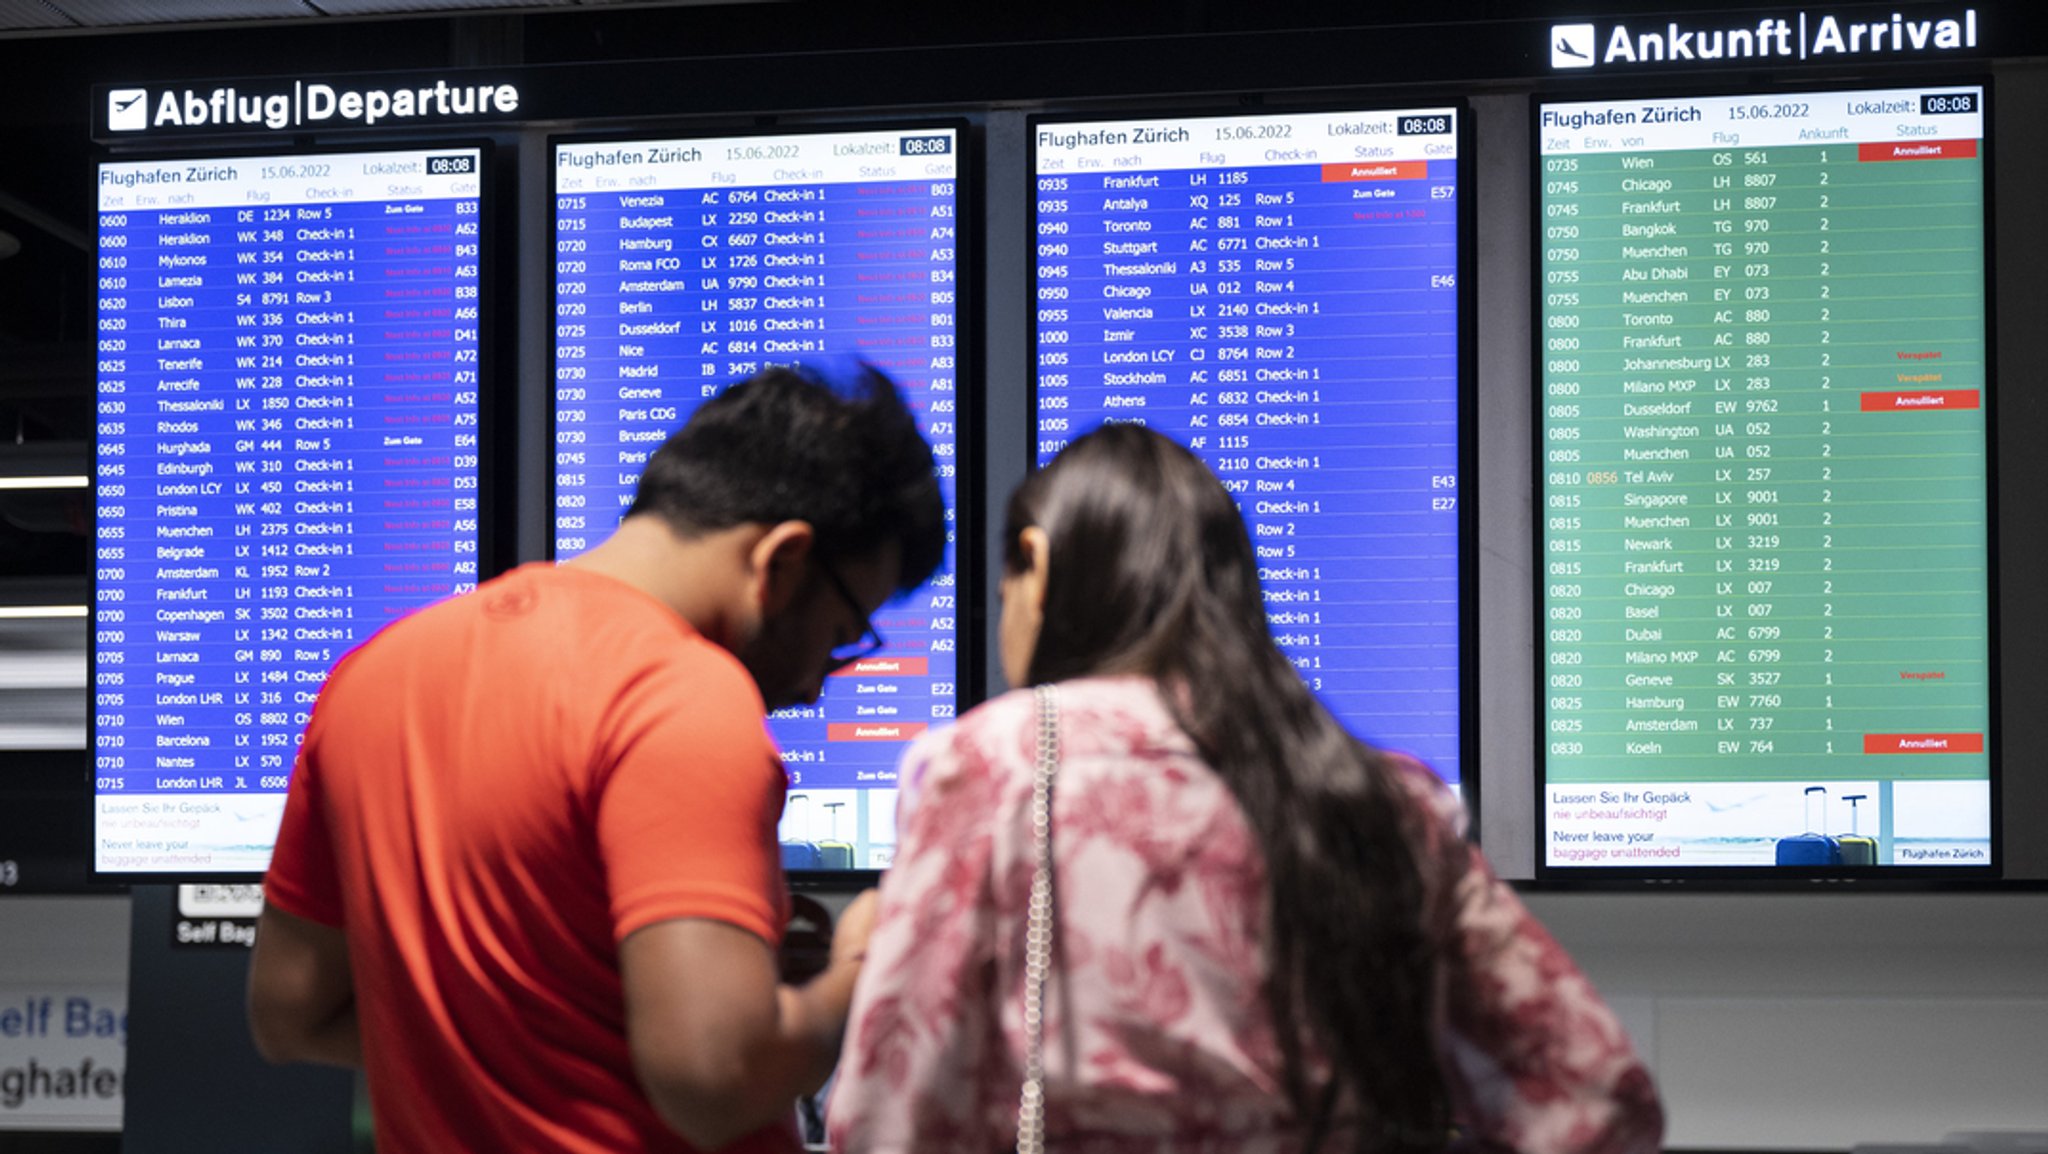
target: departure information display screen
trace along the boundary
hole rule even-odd
[[[1553,868],[1991,866],[1991,700],[1983,89],[1967,86],[1555,104],[1538,109],[1541,605],[1545,863]]]
[[[951,533],[958,440],[958,129],[919,128],[759,137],[556,144],[554,555],[565,560],[605,539],[630,504],[644,463],[703,399],[769,365],[799,363],[834,373],[865,359],[900,385],[938,459]],[[778,710],[770,722],[790,777],[791,795],[783,826],[785,864],[792,869],[882,869],[893,859],[896,767],[906,743],[956,710],[956,579],[949,548],[947,563],[927,587],[883,607],[873,620],[887,647],[832,677],[818,705]]]
[[[392,619],[476,584],[479,540],[479,149],[449,148],[416,151],[122,162],[98,166],[97,391],[93,693],[97,871],[190,874],[260,872],[267,867],[300,734],[331,663]]]
[[[1275,638],[1325,704],[1363,739],[1418,755],[1450,782],[1460,781],[1460,400],[1458,115],[1452,107],[1408,110],[1034,123],[1037,461],[1044,465],[1075,436],[1108,421],[1145,424],[1192,448],[1238,497],[1260,561],[1260,578]]]

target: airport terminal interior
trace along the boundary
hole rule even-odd
[[[242,1005],[256,915],[301,736],[332,664],[393,620],[527,564],[573,559],[616,528],[651,453],[719,388],[776,364],[835,374],[864,361],[898,381],[932,450],[946,506],[948,555],[932,580],[874,615],[879,644],[832,675],[822,699],[767,718],[790,784],[777,838],[788,884],[822,920],[887,874],[897,850],[898,763],[907,744],[1008,690],[997,648],[1004,506],[1013,488],[1090,428],[1141,423],[1193,449],[1240,505],[1274,639],[1314,694],[1356,736],[1423,761],[1463,800],[1478,848],[1595,981],[1658,1081],[1671,1150],[2048,1154],[2048,790],[2048,611],[2033,594],[2048,531],[2033,506],[2048,486],[2048,404],[2030,385],[2048,358],[2048,10],[2023,2],[1435,3],[829,4],[803,0],[0,0],[0,1062],[0,1154],[374,1149],[363,1086],[342,1073],[261,1062]]]

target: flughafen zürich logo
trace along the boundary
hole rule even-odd
[[[1844,19],[1832,14],[1806,12],[1749,19],[1736,26],[1706,27],[1670,21],[1659,27],[1615,23],[1604,32],[1594,23],[1555,24],[1548,30],[1552,70],[1590,69],[1603,64],[1711,64],[1722,61],[1820,61],[1919,56],[1976,49],[1978,42],[1978,13],[1972,7],[1950,16],[1908,18],[1895,12],[1885,19]]]

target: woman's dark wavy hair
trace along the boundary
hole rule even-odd
[[[1027,675],[1032,684],[1100,674],[1137,673],[1157,679],[1178,722],[1239,801],[1264,852],[1268,897],[1266,998],[1283,1055],[1285,1087],[1314,1148],[1327,1133],[1350,1133],[1355,1150],[1381,1154],[1442,1148],[1448,1140],[1451,1108],[1437,1043],[1441,943],[1432,920],[1415,807],[1382,754],[1351,736],[1321,705],[1271,638],[1251,542],[1233,498],[1197,458],[1165,437],[1136,426],[1111,424],[1078,439],[1014,493],[1007,510],[1005,564],[1011,574],[1026,568],[1018,535],[1037,525],[1051,542],[1043,622]],[[1304,1056],[1307,1041],[1329,1060],[1329,1081],[1314,1086]]]

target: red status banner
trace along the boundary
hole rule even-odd
[[[1888,161],[1963,159],[1977,157],[1979,143],[1975,140],[1946,140],[1934,141],[1920,140],[1861,143],[1858,147],[1858,159],[1863,162]]]
[[[1419,180],[1428,178],[1428,161],[1391,161],[1324,164],[1321,171],[1321,182],[1346,182],[1402,180]]]
[[[1947,410],[1973,410],[1981,407],[1979,389],[1959,390],[1924,390],[1881,392],[1865,392],[1860,395],[1860,409],[1865,412]]]
[[[876,656],[861,659],[832,674],[833,677],[922,677],[928,674],[929,661],[928,657],[896,657]]]
[[[1867,754],[1968,754],[1983,753],[1984,741],[1982,733],[1947,733],[1943,734],[1865,734],[1863,751]]]
[[[915,739],[928,729],[928,723],[918,722],[856,722],[848,723],[834,722],[827,725],[827,738],[828,742],[905,742]]]

